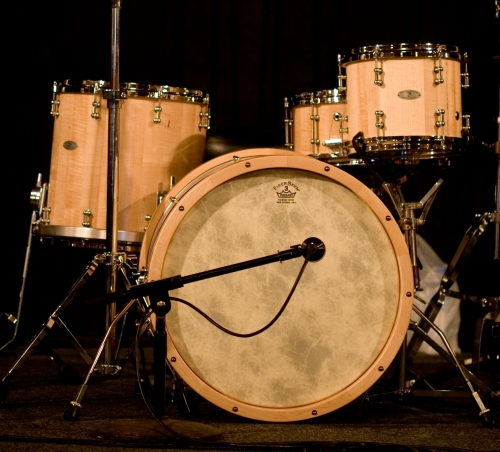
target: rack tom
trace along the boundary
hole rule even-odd
[[[373,157],[412,160],[450,157],[458,151],[463,131],[469,131],[469,116],[462,114],[461,88],[468,88],[467,54],[462,55],[457,47],[426,43],[418,44],[374,45],[352,50],[350,55],[342,61],[342,66],[346,71],[347,94],[349,101],[347,105],[348,126],[350,138],[360,131],[365,135],[368,156]],[[350,153],[354,152],[351,140],[346,144]],[[461,64],[465,64],[465,71],[461,71]]]
[[[331,89],[314,92],[306,92],[285,98],[285,147],[296,152],[323,160],[338,160],[340,165],[349,163],[349,159],[343,149],[342,142],[348,139],[347,131],[344,127],[347,105],[345,94],[339,93],[337,89]]]
[[[209,123],[209,99],[199,91],[160,85],[148,85],[133,83],[121,83],[120,88],[120,126],[118,194],[118,241],[140,243],[145,229],[157,206],[174,183],[203,162],[206,134]],[[104,94],[109,87],[109,83],[102,81],[77,81],[67,80],[60,84],[55,84],[52,112],[54,119],[54,129],[47,203],[35,232],[43,236],[70,237],[85,240],[105,240],[107,191],[108,125],[108,110]]]

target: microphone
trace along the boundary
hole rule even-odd
[[[107,304],[147,296],[162,296],[166,293],[171,290],[180,288],[187,284],[218,276],[276,262],[281,262],[302,256],[309,262],[315,262],[321,260],[326,252],[326,248],[323,241],[315,237],[309,237],[302,244],[291,246],[289,250],[280,251],[276,254],[267,256],[198,273],[185,276],[178,275],[133,286],[124,291],[111,293],[97,298],[86,300],[85,304],[90,304],[103,303]]]
[[[325,245],[323,241],[315,237],[310,237],[303,242],[299,247],[301,254],[304,258],[308,259],[309,262],[316,262],[322,259],[326,251]]]

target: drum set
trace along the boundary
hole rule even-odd
[[[117,254],[111,258],[124,278],[126,289],[180,275],[220,268],[302,243],[305,237],[319,237],[326,247],[322,260],[307,267],[290,303],[273,326],[257,336],[244,339],[226,334],[185,304],[173,303],[166,319],[166,360],[174,375],[211,402],[237,415],[265,421],[294,421],[317,417],[346,405],[370,389],[399,354],[403,374],[408,353],[415,354],[431,328],[442,335],[446,358],[459,370],[479,408],[482,419],[490,423],[490,412],[477,392],[499,397],[459,361],[444,336],[433,322],[439,310],[433,302],[431,316],[412,305],[419,288],[418,259],[415,237],[443,180],[437,181],[421,201],[406,202],[398,180],[386,180],[377,167],[381,160],[405,169],[429,160],[444,168],[465,149],[470,128],[470,116],[462,114],[461,89],[469,87],[467,56],[454,46],[426,44],[368,45],[339,58],[339,82],[337,88],[285,97],[285,149],[251,149],[224,155],[203,163],[206,133],[210,126],[210,99],[200,91],[163,86],[123,83],[115,90],[120,107],[117,200]],[[110,132],[105,93],[113,90],[106,81],[66,81],[54,84],[51,114],[55,121],[49,183],[38,182],[31,195],[35,209],[30,236],[67,240],[73,246],[89,246],[106,250],[109,175],[107,153]],[[163,295],[185,299],[228,329],[245,333],[259,328],[271,319],[291,290],[301,266],[298,260],[265,265],[176,288]],[[106,253],[96,257],[1,382],[5,401],[7,381],[53,324],[100,263],[108,262]],[[153,309],[147,297],[131,300],[107,323],[108,330],[86,379],[65,417],[76,419],[89,380],[118,320],[137,302],[143,312]],[[393,205],[386,205],[377,193],[345,170],[363,166],[373,173]],[[410,328],[420,342],[407,349],[406,338]],[[411,311],[417,309],[421,323],[410,322]],[[398,389],[401,395],[410,391],[404,380]],[[138,264],[126,266],[138,252]],[[497,221],[498,211],[489,220]]]

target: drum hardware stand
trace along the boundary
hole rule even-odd
[[[109,340],[109,338],[115,329],[116,325],[122,317],[124,317],[133,305],[138,302],[138,299],[132,299],[127,304],[112,320],[100,345],[96,353],[96,357],[91,364],[90,368],[85,379],[80,387],[74,400],[70,402],[69,407],[65,410],[64,417],[65,420],[72,421],[77,420],[81,407],[81,402],[87,389],[90,378],[95,372],[97,364]],[[149,327],[149,322],[142,327],[141,336]],[[145,299],[141,297],[146,308],[149,308],[149,304]],[[142,379],[146,379],[144,372],[143,373]],[[115,362],[117,357],[115,356]]]
[[[18,302],[17,317],[14,316],[8,313],[2,313],[6,318],[9,321],[15,325],[12,337],[4,345],[0,347],[0,352],[13,342],[17,335],[24,297],[25,287],[28,271],[29,262],[31,251],[33,232],[35,225],[42,217],[47,191],[47,184],[42,184],[42,175],[40,172],[37,177],[37,181],[35,186],[30,193],[30,203],[33,209],[30,222],[30,227],[29,231],[23,271],[21,288]]]
[[[25,287],[28,271],[28,265],[31,252],[32,239],[33,233],[33,227],[37,219],[37,212],[33,210],[30,222],[30,226],[23,270],[21,289],[20,291],[18,303],[17,316],[7,313],[1,313],[0,316],[5,316],[7,320],[14,324],[14,330],[12,336],[5,344],[0,347],[0,352],[5,349],[8,345],[14,341],[17,335],[22,308],[24,297]]]
[[[104,262],[106,258],[104,255],[96,255],[93,260],[85,269],[66,295],[24,350],[0,382],[0,405],[4,404],[8,393],[8,384],[13,374],[31,354],[34,350],[43,340],[46,335],[52,328],[55,325],[63,327],[65,332],[68,336],[74,348],[88,365],[93,365],[94,371],[96,361],[91,358],[72,333],[60,316],[74,299],[90,278],[100,264]],[[53,360],[57,363],[61,376],[67,383],[72,383],[76,381],[76,372],[59,357],[53,350],[42,346],[42,350]],[[128,278],[122,265],[120,269],[125,281],[126,286],[129,287]],[[102,373],[110,373],[109,368],[104,365],[101,370]],[[116,373],[121,371],[121,367],[117,366],[113,368]],[[118,317],[112,326],[114,326],[119,319]],[[78,377],[78,382],[82,380]]]
[[[117,222],[118,206],[118,176],[119,134],[120,116],[119,111],[120,103],[119,61],[120,39],[120,20],[121,0],[111,0],[111,74],[110,89],[105,91],[103,97],[107,99],[107,104],[109,112],[108,121],[108,158],[106,220],[106,249],[110,250],[105,255],[105,262],[107,270],[107,293],[116,292],[118,264],[118,226]],[[116,342],[116,332],[112,321],[117,314],[115,303],[108,306],[106,317],[107,339],[105,347],[104,362],[109,374],[112,373],[114,365],[113,358],[116,354],[117,349]]]
[[[366,146],[362,132],[358,132],[354,137],[352,142],[354,147],[365,163],[379,181],[390,197],[400,218],[400,223],[405,235],[409,250],[412,263],[415,291],[421,290],[416,249],[416,228],[424,223],[428,211],[443,181],[442,178],[433,186],[420,202],[414,203],[405,203],[400,187],[384,180],[365,153]],[[492,427],[495,423],[490,411],[485,405],[472,385],[471,380],[485,393],[493,397],[498,403],[498,396],[485,385],[459,362],[455,353],[449,344],[443,332],[433,323],[434,319],[430,319],[413,304],[413,310],[419,315],[426,326],[426,331],[418,325],[411,322],[409,326],[414,332],[414,337],[417,336],[424,340],[449,362],[459,370],[463,379],[479,408],[481,417],[485,426]],[[406,376],[408,365],[407,347],[405,338],[398,355],[399,367],[397,394],[401,396],[410,393]],[[446,351],[426,334],[431,327],[445,343]],[[414,214],[415,209],[423,209],[421,217],[417,219]],[[426,304],[425,302],[415,294],[414,297]]]

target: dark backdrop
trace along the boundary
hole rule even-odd
[[[445,261],[450,260],[467,228],[472,224],[475,214],[494,210],[495,156],[484,144],[497,141],[499,104],[499,37],[494,0],[483,0],[462,4],[453,0],[387,1],[280,0],[122,0],[120,81],[168,85],[200,90],[211,94],[212,126],[208,137],[220,136],[271,147],[282,146],[285,140],[283,126],[284,96],[337,87],[337,54],[346,54],[352,48],[368,45],[430,42],[456,46],[469,54],[471,87],[463,93],[463,113],[471,115],[474,149],[456,161],[428,216],[428,221],[419,231]],[[4,107],[4,175],[7,204],[4,232],[7,290],[0,311],[16,312],[30,219],[29,194],[39,172],[48,180],[50,164],[53,120],[49,114],[52,82],[67,79],[110,79],[111,3],[103,0],[73,1],[18,2],[4,18],[10,29],[4,44],[4,91],[8,100]],[[25,342],[41,324],[95,253],[91,250],[72,250],[59,245],[42,245],[34,240],[19,339]],[[493,227],[489,227],[479,241],[460,279],[463,290],[482,296],[498,292],[499,271],[493,260]],[[77,334],[103,333],[103,318],[100,308],[71,307],[77,320],[75,327]],[[419,200],[435,181],[435,173],[414,182],[409,200]],[[105,291],[104,282],[97,276],[89,286],[92,290]],[[472,310],[473,316],[478,315],[476,307],[467,305],[462,309]]]

